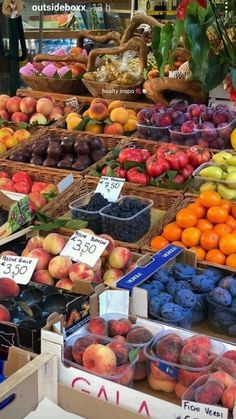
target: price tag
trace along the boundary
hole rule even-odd
[[[216,406],[199,403],[191,401],[183,400],[182,399],[181,419],[208,419],[212,418],[227,419],[228,417],[228,409],[225,408],[220,406]]]
[[[74,98],[71,98],[67,100],[66,101],[66,105],[70,105],[75,108],[78,108],[79,107],[79,103],[76,97],[72,97]]]
[[[109,177],[103,176],[100,180],[95,191],[95,193],[100,193],[110,202],[115,202],[119,196],[125,182],[125,179],[121,178]]]
[[[36,258],[23,257],[13,256],[9,256],[5,255],[0,258],[0,277],[7,277],[13,279],[17,283],[27,285],[30,280],[32,276],[38,261]]]
[[[66,256],[73,260],[73,261],[78,262],[84,263],[92,267],[94,266],[105,249],[108,245],[109,241],[102,238],[85,233],[80,231],[76,231],[71,237],[62,251],[60,255]]]
[[[58,192],[61,193],[65,191],[74,181],[74,179],[73,174],[69,174],[69,175],[62,179],[57,185]]]

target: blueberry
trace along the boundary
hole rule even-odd
[[[216,287],[210,294],[210,295],[214,302],[215,302],[218,304],[225,306],[230,306],[230,305],[232,301],[232,297],[229,291],[220,287]]]
[[[236,297],[236,280],[234,280],[231,284],[229,288],[229,290],[232,296],[235,297]]]
[[[193,292],[187,289],[178,290],[175,296],[175,303],[180,305],[185,308],[189,308],[193,307],[196,303],[197,302],[197,298]]]

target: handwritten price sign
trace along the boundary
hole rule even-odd
[[[181,419],[209,419],[215,417],[213,418],[227,419],[228,417],[228,409],[225,408],[220,406],[216,406],[199,403],[185,400],[182,400],[182,402]]]
[[[100,180],[98,185],[95,191],[95,193],[100,193],[110,202],[115,202],[118,198],[123,187],[125,182],[125,179],[121,178],[107,177],[103,176]]]
[[[4,255],[0,259],[0,277],[7,277],[13,279],[16,283],[21,284],[27,284],[30,280],[32,276],[38,261],[36,258],[9,256]]]
[[[76,231],[71,237],[62,251],[60,255],[66,256],[73,260],[73,261],[78,262],[84,263],[92,267],[94,266],[105,249],[108,245],[109,241],[102,238],[85,233],[84,232]]]

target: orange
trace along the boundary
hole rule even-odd
[[[218,247],[219,239],[220,239],[218,235],[212,230],[208,230],[204,232],[203,232],[200,239],[200,243],[203,249],[208,250],[214,249]]]
[[[172,241],[180,240],[182,232],[182,229],[178,226],[179,225],[175,222],[168,224],[164,227],[163,231],[162,236],[166,238],[167,240]]]
[[[180,241],[173,241],[172,244],[178,246],[185,248],[186,246]]]
[[[221,199],[221,203],[220,206],[221,206],[227,210],[229,214],[231,208],[231,204],[229,200],[223,199]]]
[[[187,208],[194,212],[197,218],[200,219],[204,218],[206,214],[206,209],[200,204],[195,202],[195,203],[190,204]]]
[[[236,234],[236,229],[232,230],[234,231],[230,231],[234,234]]]
[[[194,212],[191,210],[187,208],[183,208],[177,213],[176,218],[177,223],[180,227],[185,228],[192,227],[196,225],[197,223],[197,218]]]
[[[230,255],[231,254],[236,253],[236,234],[228,233],[229,234],[225,234],[220,240],[219,245],[220,250],[226,255]]]
[[[231,212],[232,216],[236,219],[236,205],[232,205],[231,208]]]
[[[230,229],[235,229],[236,227],[236,221],[234,217],[230,215],[229,215],[226,221],[226,224],[230,226],[232,228]]]
[[[160,250],[167,246],[169,243],[170,242],[163,237],[161,236],[156,236],[156,237],[152,239],[150,244],[152,249],[156,250]]]
[[[199,199],[199,203],[204,206],[204,207],[209,208],[213,206],[217,206],[221,204],[221,198],[219,194],[217,192],[213,191],[204,191],[200,193]]]
[[[205,219],[200,219],[202,220],[198,220],[196,227],[202,232],[209,230],[212,230],[213,229],[213,225],[209,220]]]
[[[213,263],[220,264],[220,265],[224,265],[226,260],[226,257],[220,250],[216,249],[212,249],[208,251],[206,255],[206,261]]]
[[[215,225],[213,229],[213,231],[217,233],[220,238],[224,236],[226,234],[231,232],[232,230],[230,226],[226,224],[222,223]]]
[[[181,238],[183,243],[188,247],[197,246],[199,243],[201,235],[201,231],[198,228],[194,227],[190,227],[188,228],[187,228],[183,231],[182,236]]]
[[[236,268],[236,253],[229,255],[226,260],[226,265],[232,268]]]
[[[219,206],[213,206],[207,210],[207,219],[212,222],[216,224],[219,223],[225,223],[227,220],[228,216],[228,212],[223,207]]]
[[[205,259],[206,251],[199,246],[194,246],[189,249],[195,252],[197,256],[197,260],[199,261],[203,261]]]

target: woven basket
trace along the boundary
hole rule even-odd
[[[103,83],[87,79],[83,77],[82,81],[93,96],[108,99],[129,101],[133,101],[139,98],[140,94],[139,90],[142,86],[143,81],[137,84],[128,85],[124,85],[113,83]],[[147,49],[146,45],[142,39],[137,37],[134,37],[124,44],[116,47],[110,48],[100,48],[91,50],[88,60],[87,75],[96,69],[95,65],[96,59],[99,55],[116,55],[124,53],[126,51],[136,51],[138,55],[140,62],[140,74],[143,74],[145,68],[147,64]]]

